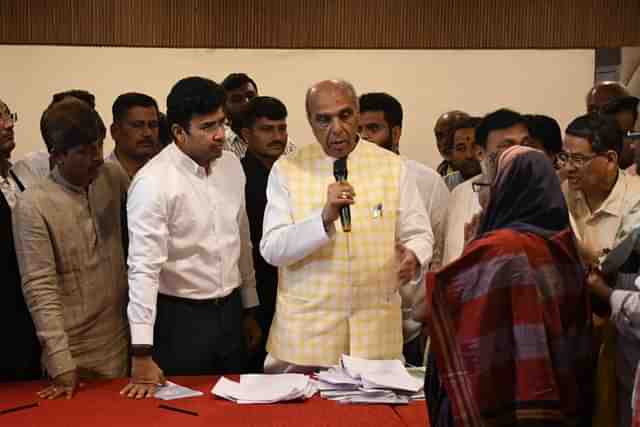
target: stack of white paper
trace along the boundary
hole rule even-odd
[[[423,386],[423,381],[410,374],[400,360],[369,360],[343,355],[340,361],[340,365],[321,372],[316,375],[317,386],[323,398],[339,401],[341,403],[372,403],[395,404],[407,404],[410,400],[424,399]]]
[[[307,399],[313,396],[317,391],[314,383],[308,376],[301,374],[284,374],[274,375],[250,374],[248,375],[241,375],[239,383],[222,377],[214,387],[211,392],[215,395],[235,402],[241,404],[263,404],[302,399]]]

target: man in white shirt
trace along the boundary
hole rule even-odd
[[[233,152],[240,159],[244,158],[247,148],[247,143],[241,136],[242,122],[250,101],[258,95],[258,88],[256,82],[245,73],[231,73],[223,80],[221,84],[225,91],[227,98],[225,104],[225,110],[228,124],[225,128],[225,137],[224,150]],[[284,153],[286,155],[294,151],[296,147],[294,143],[288,137]]]
[[[452,191],[449,206],[449,215],[447,220],[443,258],[443,266],[457,259],[462,254],[465,244],[465,225],[471,223],[473,218],[480,213],[482,209],[478,199],[478,189],[493,181],[492,172],[495,168],[493,164],[499,153],[511,146],[527,143],[529,136],[525,118],[517,112],[505,109],[501,109],[485,116],[478,124],[473,135],[476,151],[483,173],[462,183]],[[473,126],[474,122],[467,125],[463,124],[459,126]]]
[[[113,122],[110,128],[112,138],[115,144],[114,150],[105,160],[118,164],[130,179],[159,151],[159,113],[156,101],[146,94],[132,92],[119,95],[112,106]]]
[[[131,329],[132,349],[132,382],[120,392],[134,398],[152,396],[156,385],[163,382],[163,370],[169,375],[199,375],[217,373],[242,372],[245,368],[248,346],[250,350],[258,345],[261,335],[251,309],[258,305],[248,223],[245,207],[245,178],[239,161],[230,153],[223,151],[225,90],[213,81],[198,77],[188,77],[176,83],[167,97],[167,114],[175,143],[168,146],[137,173],[132,182],[128,198],[128,215],[130,238],[129,267],[130,302],[127,310]]]
[[[464,181],[462,174],[455,168],[451,161],[453,146],[451,138],[451,131],[454,125],[462,120],[466,120],[470,116],[466,113],[458,110],[454,110],[443,113],[437,120],[434,126],[434,133],[436,140],[438,150],[443,159],[437,168],[437,172],[441,175],[450,191]]]
[[[368,93],[360,96],[360,117],[359,134],[365,140],[374,143],[383,148],[399,154],[399,146],[402,129],[403,110],[399,101],[391,95],[384,93]],[[403,158],[407,170],[414,178],[434,235],[433,256],[429,268],[436,271],[441,265],[444,240],[445,222],[448,208],[449,196],[449,191],[442,178],[437,172],[419,162]],[[412,309],[424,295],[424,280],[401,284],[400,293],[402,298],[404,347],[403,352],[406,362],[415,365],[422,365],[426,341],[423,331],[423,325],[412,318]]]
[[[279,280],[275,315],[267,345],[266,372],[307,371],[337,364],[342,353],[372,359],[398,359],[402,357],[402,318],[399,285],[415,277],[432,259],[433,234],[413,177],[399,157],[372,144],[360,142],[357,132],[359,120],[358,98],[352,85],[346,82],[332,80],[319,82],[310,88],[306,98],[307,116],[317,143],[304,146],[289,156],[283,156],[274,164],[269,177],[261,252],[267,262],[279,267]],[[334,224],[345,206],[349,206],[353,225],[343,216],[343,228]],[[348,182],[335,182],[334,175],[348,175]],[[347,167],[344,171],[337,159],[346,159]]]

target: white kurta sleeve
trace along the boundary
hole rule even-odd
[[[330,226],[327,233],[324,228],[321,211],[314,212],[311,216],[294,224],[289,192],[287,187],[286,178],[280,175],[278,171],[278,166],[276,162],[270,173],[267,188],[267,205],[265,210],[263,226],[263,234],[260,244],[260,252],[267,262],[277,267],[286,266],[296,262],[311,254],[329,242],[335,233],[334,225]]]
[[[422,267],[428,265],[432,258],[433,253],[434,237],[431,227],[430,221],[421,198],[418,193],[415,180],[411,174],[407,173],[406,167],[403,163],[401,167],[399,209],[396,226],[397,240],[406,247],[413,251]]]

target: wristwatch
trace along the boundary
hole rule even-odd
[[[151,356],[153,352],[153,346],[151,345],[132,345],[131,350],[131,355],[135,357],[144,357]]]

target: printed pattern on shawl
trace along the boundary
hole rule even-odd
[[[567,230],[548,240],[533,234],[504,229],[487,234],[470,245],[461,258],[438,272],[427,275],[427,305],[431,307],[427,323],[441,379],[450,400],[455,426],[516,425],[530,422],[569,425],[581,425],[582,418],[589,419],[591,389],[590,366],[590,311],[587,291],[583,280],[577,279],[584,276],[579,266],[571,232]]]

